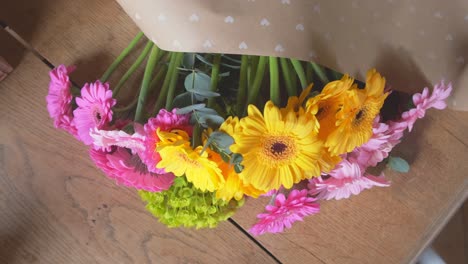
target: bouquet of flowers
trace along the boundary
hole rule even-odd
[[[406,131],[411,131],[416,120],[425,116],[425,112],[430,108],[443,109],[452,89],[451,84],[439,83],[431,91],[427,88],[408,99],[386,86],[386,80],[374,69],[369,70],[364,83],[355,80],[351,77],[323,68],[315,63],[277,57],[173,52],[161,50],[150,39],[136,60],[116,84],[107,82],[115,70],[144,37],[140,32],[98,81],[77,88],[70,80],[70,75],[75,68],[62,65],[51,71],[47,107],[56,128],[64,130],[89,147],[90,156],[98,168],[118,184],[137,190],[148,210],[162,223],[170,227],[212,228],[234,214],[236,209],[243,206],[245,198],[272,197],[264,212],[258,215],[258,221],[249,231],[255,235],[281,232],[306,216],[318,213],[320,200],[343,199],[375,186],[385,187],[390,185],[383,173],[372,175],[369,170],[383,164],[392,169],[402,172],[409,171],[409,164],[402,159],[391,155],[392,149],[400,142]],[[125,85],[130,76],[146,61],[141,87],[129,87]],[[135,98],[125,106],[117,99],[121,89],[130,89]]]

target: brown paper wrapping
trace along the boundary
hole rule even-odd
[[[116,0],[147,36],[163,49],[175,51],[261,55],[296,58],[316,62],[339,71],[349,73],[359,79],[363,79],[367,70],[374,67],[385,76],[393,89],[414,93],[443,79],[453,82],[455,91],[449,101],[449,107],[468,111],[468,0],[409,0],[405,1],[391,0],[380,1],[366,0],[344,1],[314,0],[198,0],[194,1],[180,0]]]

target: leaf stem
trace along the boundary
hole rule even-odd
[[[258,65],[259,60],[259,56],[249,56],[250,58],[250,64],[248,78],[249,82],[248,83],[250,88],[252,86],[254,81]]]
[[[155,116],[163,106],[165,100],[167,96],[169,85],[171,78],[172,75],[176,67],[175,65],[176,59],[176,54],[175,52],[171,52],[169,53],[170,57],[170,60],[168,70],[166,75],[160,92],[154,107],[152,115]]]
[[[153,73],[155,66],[157,62],[156,60],[158,56],[160,49],[155,45],[151,48],[151,52],[147,62],[141,87],[136,111],[135,116],[135,122],[137,122],[141,123],[143,118],[143,110],[146,102],[146,98],[148,93],[151,80],[151,76]]]
[[[262,55],[259,59],[257,69],[255,74],[255,78],[252,85],[251,89],[249,89],[248,99],[247,101],[247,105],[254,103],[257,99],[261,84],[263,80],[265,71],[265,67],[267,62],[268,57]]]
[[[219,81],[219,74],[221,59],[221,54],[215,54],[214,57],[213,61],[213,65],[211,75],[211,83],[210,88],[212,92],[216,92],[218,83]],[[211,108],[212,108],[215,102],[215,98],[210,98],[209,97],[207,106]]]
[[[302,65],[300,61],[296,59],[291,59],[291,62],[299,78],[302,88],[303,89],[305,89],[307,86],[307,79]]]
[[[240,116],[243,112],[245,107],[244,103],[246,99],[247,93],[247,73],[249,65],[248,56],[246,55],[242,55],[241,60],[240,76],[239,81],[239,86],[237,96],[237,100],[236,113]]]
[[[295,85],[294,87],[291,79],[290,72],[290,71],[287,58],[280,58],[280,62],[281,68],[283,75],[287,91],[289,97],[293,96],[297,96],[297,91]]]
[[[133,108],[136,104],[138,100],[138,96],[137,96],[126,106],[125,106],[118,108],[114,108],[113,111],[118,112],[124,112],[129,110]]]
[[[279,85],[279,79],[278,62],[276,57],[269,57],[270,80],[270,98],[273,102],[275,105],[279,106],[281,102],[280,100]]]
[[[171,79],[169,85],[166,102],[166,107],[165,107],[168,111],[172,109],[172,106],[175,95],[175,90],[177,82],[178,76],[178,68],[180,64],[181,64],[183,59],[184,53],[180,52],[175,54],[175,63],[174,67],[173,72],[171,75]]]
[[[329,81],[329,80],[325,72],[323,67],[313,62],[310,62],[311,65],[314,71],[322,82],[324,84],[328,83]]]
[[[136,46],[140,39],[144,36],[143,32],[139,32],[135,37],[116,59],[109,67],[105,72],[100,79],[100,81],[104,83],[108,80],[111,75],[125,58]]]
[[[137,69],[143,62],[146,57],[150,51],[154,44],[150,41],[149,40],[144,49],[140,55],[118,82],[118,83],[113,90],[113,98],[116,98],[121,88],[130,77]]]

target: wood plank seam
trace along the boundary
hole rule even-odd
[[[26,41],[13,29],[5,22],[0,20],[0,25],[2,28],[7,33],[20,44],[28,51],[29,51],[35,56],[40,59],[40,61],[44,63],[48,68],[52,69],[56,67],[44,56],[37,51],[31,44]]]

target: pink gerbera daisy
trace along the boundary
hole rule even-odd
[[[330,177],[326,178],[319,177],[311,179],[308,186],[311,195],[316,195],[316,199],[324,199],[329,200],[334,199],[338,200],[348,198],[352,195],[357,195],[363,190],[372,188],[374,186],[385,187],[389,186],[389,182],[383,178],[383,174],[377,177],[363,172],[362,168],[356,163],[352,163],[345,159],[338,164],[336,168],[329,173]]]
[[[391,150],[399,143],[404,131],[407,127],[403,123],[393,122],[389,124],[381,123],[379,122],[379,118],[376,118],[373,125],[373,134],[370,140],[361,146],[356,148],[350,153],[347,156],[348,160],[358,164],[363,169],[376,166],[380,162],[387,158]]]
[[[267,232],[272,233],[276,233],[283,232],[284,228],[291,228],[292,224],[297,221],[303,221],[303,217],[314,214],[319,212],[319,204],[315,203],[315,199],[307,196],[307,190],[292,190],[286,198],[284,194],[280,193],[276,197],[273,205],[267,205],[265,209],[268,212],[257,215],[258,221],[250,230],[251,233],[255,235],[261,235]]]
[[[83,142],[87,145],[90,145],[94,142],[90,135],[90,130],[94,128],[100,129],[105,128],[112,119],[112,113],[111,108],[116,104],[116,100],[112,98],[112,92],[109,88],[108,82],[103,84],[98,80],[94,83],[85,85],[81,90],[81,97],[77,97],[76,101],[78,108],[73,111],[74,117],[74,123],[77,129],[78,135]]]
[[[47,109],[51,118],[53,118],[54,122],[54,126],[57,128],[63,129],[71,134],[75,136],[78,135],[76,129],[72,123],[73,118],[72,111],[72,106],[71,104],[73,97],[71,93],[71,89],[72,85],[69,78],[69,74],[76,68],[73,66],[68,67],[61,65],[49,72],[50,80],[48,94],[46,97],[47,105]]]
[[[90,149],[90,157],[101,170],[110,178],[115,180],[119,184],[135,188],[141,190],[156,192],[169,189],[173,182],[175,176],[171,173],[157,174],[149,172],[145,166],[137,155],[132,155],[129,151],[124,148],[117,147],[114,151],[108,152],[94,149]]]
[[[176,114],[177,109],[174,109],[170,112],[162,108],[155,118],[150,118],[144,126],[145,139],[144,144],[144,151],[139,153],[142,160],[147,166],[149,171],[156,173],[165,173],[164,169],[156,168],[156,166],[161,159],[160,155],[156,150],[156,145],[159,141],[159,137],[158,137],[156,132],[158,128],[162,131],[170,131],[174,129],[178,129],[186,131],[190,136],[192,132],[192,127],[189,123],[190,115],[180,115]]]

